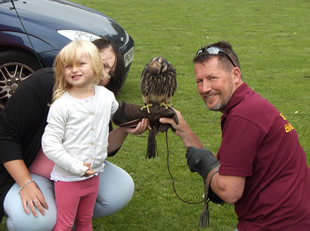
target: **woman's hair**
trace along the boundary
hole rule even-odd
[[[64,92],[71,88],[71,85],[66,81],[64,73],[65,73],[65,67],[68,66],[79,65],[81,59],[84,54],[89,58],[91,66],[94,71],[95,79],[94,84],[98,84],[104,75],[104,71],[99,52],[97,47],[93,43],[89,41],[80,40],[78,41],[73,41],[68,44],[59,52],[54,61],[55,78],[55,82],[53,92],[53,101],[57,99],[64,94]]]
[[[93,41],[93,42],[97,47],[100,51],[104,49],[110,48],[112,49],[114,54],[115,54],[116,60],[114,66],[114,71],[112,76],[111,74],[111,78],[107,86],[104,86],[107,88],[115,94],[115,96],[117,95],[119,91],[125,80],[125,69],[124,58],[118,47],[110,40],[106,38],[101,38],[99,39]],[[112,73],[107,73],[110,74]]]

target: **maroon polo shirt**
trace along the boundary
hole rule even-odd
[[[298,140],[298,136],[295,129],[277,109],[269,102],[251,89],[244,83],[235,91],[221,119],[222,131],[222,142],[217,155],[221,165],[219,171],[220,175],[239,176],[246,177],[246,181],[243,195],[239,201],[235,203],[235,210],[238,216],[239,221],[238,226],[238,231],[271,230],[294,230],[303,231],[310,230],[310,170],[306,162],[306,155]]]

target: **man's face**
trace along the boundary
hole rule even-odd
[[[237,89],[236,77],[233,73],[234,68],[230,71],[224,67],[224,65],[220,62],[219,62],[217,56],[208,60],[203,63],[195,63],[195,78],[197,86],[197,89],[200,95],[205,102],[208,109],[214,111],[223,111],[229,102],[233,93]]]

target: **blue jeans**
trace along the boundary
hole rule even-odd
[[[56,209],[53,182],[50,180],[35,174],[30,174],[40,188],[49,207],[46,211],[45,217],[38,212],[38,217],[34,217],[32,213],[28,215],[24,212],[19,194],[18,195],[19,188],[16,183],[13,185],[7,194],[4,201],[4,209],[7,216],[7,226],[9,231],[48,231],[52,230],[56,222],[57,213]],[[104,171],[99,174],[99,190],[96,203],[94,210],[94,217],[101,217],[110,215],[117,212],[126,206],[132,198],[134,191],[134,183],[129,174],[119,167],[105,160],[105,166]]]

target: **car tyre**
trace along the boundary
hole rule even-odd
[[[13,50],[8,50],[6,51],[1,51],[0,54],[0,112],[4,107],[4,106],[10,97],[15,91],[20,84],[26,79],[36,70],[42,68],[40,63],[36,57],[37,56],[25,52]]]

